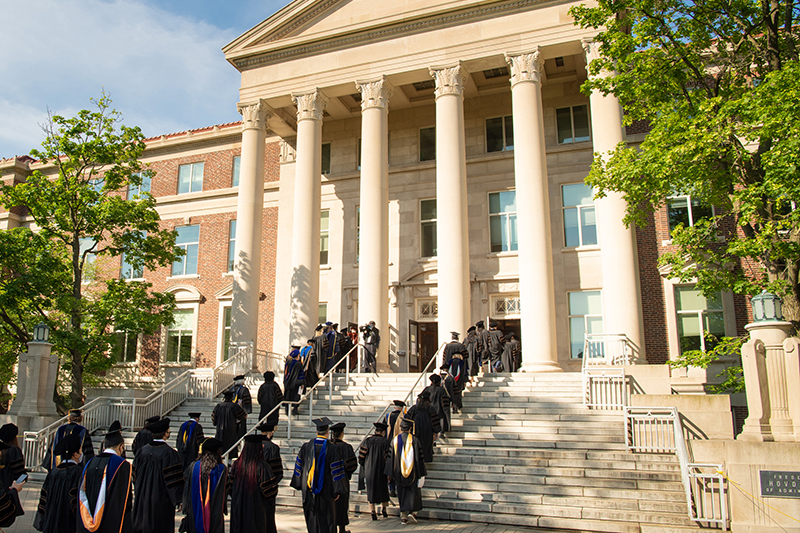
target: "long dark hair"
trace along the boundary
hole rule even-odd
[[[204,450],[200,455],[198,459],[201,465],[200,472],[201,470],[201,480],[207,480],[212,469],[223,462],[220,452],[218,450],[213,452]]]
[[[234,484],[247,491],[253,491],[259,486],[261,474],[262,464],[264,464],[263,451],[263,444],[255,442],[245,442],[241,454],[235,463],[235,475]]]

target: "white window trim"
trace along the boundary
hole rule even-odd
[[[495,191],[490,191],[486,194],[487,218],[486,220],[488,233],[488,242],[490,249],[488,253],[492,256],[517,256],[519,252],[519,242],[517,242],[517,250],[511,250],[495,252],[491,251],[492,242],[491,241],[491,217],[496,216],[509,215],[511,212],[491,213],[490,195],[505,192],[515,192],[515,204],[516,202],[516,191],[515,187],[510,189]],[[512,213],[517,217],[517,235],[519,235],[518,214],[518,210]]]
[[[136,352],[136,356],[134,361],[119,361],[112,365],[116,368],[129,368],[136,367],[138,371],[139,360],[140,361],[143,333],[137,333]],[[123,332],[120,330],[115,330],[114,333],[118,333]]]
[[[420,310],[421,304],[426,303],[434,303],[438,305],[438,298],[417,298],[414,303],[415,311],[416,321],[419,322],[431,323],[438,322],[438,310],[436,317],[424,317],[420,315]]]
[[[238,188],[239,184],[234,184],[235,179],[236,175],[235,170],[236,166],[235,164],[237,157],[239,160],[239,183],[241,182],[241,155],[233,156],[232,161],[231,188]]]
[[[599,221],[597,215],[597,207],[594,198],[591,204],[583,204],[572,206],[564,206],[564,196],[563,187],[573,185],[585,184],[585,182],[571,182],[559,184],[559,188],[561,203],[561,233],[563,250],[574,251],[580,251],[597,250],[601,248],[602,238]],[[581,217],[581,208],[592,207],[595,209],[595,226],[597,234],[597,244],[584,245],[583,242],[582,228],[580,223]],[[565,209],[578,209],[578,226],[580,245],[576,246],[568,246],[566,242]],[[592,188],[593,193],[596,192]]]
[[[173,275],[172,272],[175,260],[170,266],[170,276],[167,277],[168,280],[175,279],[199,279],[200,262],[199,245],[201,241],[200,224],[184,224],[186,225],[177,226],[173,228],[176,232],[179,228],[185,227],[198,226],[198,239],[196,242],[180,244],[175,243],[175,246],[182,247],[186,247],[189,245],[197,244],[198,248],[197,270],[197,274],[183,274]],[[182,262],[184,273],[186,270],[186,262],[185,264],[186,254],[182,258]],[[227,249],[226,251],[226,263],[227,261]],[[238,222],[237,224],[237,232],[238,230]]]
[[[224,329],[225,331],[224,323],[225,309],[232,309],[232,294],[229,296],[220,298],[219,306],[218,319],[217,351],[216,364],[219,365],[224,361],[223,345],[224,339]]]
[[[320,267],[330,267],[331,243],[331,223],[332,219],[331,214],[331,208],[322,208],[320,211],[320,244],[319,248],[320,258]],[[322,241],[323,233],[326,233],[328,238],[327,260],[324,264],[321,260],[322,248]],[[328,212],[328,229],[324,231],[321,227],[322,215],[324,212]]]
[[[496,307],[495,304],[496,300],[513,298],[520,299],[520,295],[517,291],[513,293],[495,293],[489,295],[489,301],[490,305],[489,310],[489,315],[491,319],[505,320],[506,319],[521,319],[521,301],[520,304],[520,312],[515,314],[510,314],[500,315],[495,312]]]
[[[196,363],[199,321],[199,306],[202,296],[198,290],[193,286],[180,284],[170,287],[164,292],[169,292],[175,294],[176,300],[176,310],[187,309],[193,310],[194,323],[193,326],[192,347],[191,360],[188,362],[166,362],[167,349],[168,327],[162,326],[161,331],[160,354],[160,363],[162,367],[183,367],[196,368]]]
[[[511,118],[513,123],[513,113],[510,115],[494,116],[485,118],[484,123],[484,130],[485,144],[484,148],[486,154],[492,154],[508,152],[513,152],[515,148],[508,148],[507,137],[506,139],[505,120],[507,118]],[[496,119],[501,118],[502,120],[503,144],[503,148],[502,150],[490,152],[488,149],[488,138],[487,121],[489,120]],[[513,131],[513,125],[512,128]]]
[[[601,317],[603,324],[603,332],[604,334],[606,329],[605,308],[603,305],[603,290],[600,288],[587,288],[585,289],[570,290],[566,292],[566,300],[567,322],[566,326],[567,336],[567,349],[568,361],[582,361],[582,358],[573,357],[571,349],[571,318],[584,317],[584,337],[588,329],[586,321],[586,317]],[[598,315],[597,314],[579,315],[574,315],[570,313],[570,293],[583,293],[585,292],[599,292],[600,296],[601,306],[603,306],[602,312]]]

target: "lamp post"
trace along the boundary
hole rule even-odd
[[[782,308],[782,300],[778,296],[763,290],[760,294],[751,298],[751,305],[754,317],[754,322],[778,322],[783,321]]]
[[[48,325],[44,323],[40,323],[34,327],[33,332],[33,342],[42,343],[48,343],[49,339],[50,329]]]
[[[9,411],[8,415],[14,418],[21,430],[38,430],[56,420],[58,416],[53,399],[53,394],[58,368],[58,356],[52,352],[52,345],[49,341],[50,329],[47,324],[41,323],[33,328],[31,339],[27,344],[27,352],[20,354],[19,358],[17,386],[17,393]]]

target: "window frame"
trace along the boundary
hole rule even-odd
[[[582,185],[588,188],[588,185],[582,182],[576,182],[574,183],[565,183],[560,185],[562,218],[561,216],[562,227],[563,247],[569,249],[577,249],[598,248],[600,245],[600,234],[597,221],[597,216],[596,203],[594,199],[595,192],[593,188],[591,189],[592,195],[592,203],[572,205],[569,206],[565,205],[565,199],[564,188],[576,185]],[[584,244],[584,228],[581,222],[583,218],[583,211],[587,211],[590,209],[594,211],[594,219],[595,237],[596,243]],[[575,210],[577,215],[578,241],[578,245],[570,245],[567,241],[567,233],[566,214],[568,210]]]
[[[438,257],[438,239],[437,235],[438,229],[438,204],[436,197],[432,198],[423,198],[419,199],[418,208],[419,206],[419,221],[420,243],[420,247],[419,251],[421,259],[425,259]],[[433,245],[432,247],[433,255],[425,255],[425,248],[424,229],[426,224],[433,226]],[[437,203],[434,209],[436,209],[436,217],[431,219],[423,219],[423,202],[437,202]]]
[[[583,289],[581,290],[573,290],[567,291],[567,314],[569,357],[569,361],[582,361],[584,342],[579,353],[581,357],[573,354],[572,347],[572,320],[575,318],[583,318],[583,340],[589,328],[588,318],[600,318],[603,332],[605,331],[605,321],[603,305],[603,294],[602,289]],[[571,307],[571,294],[577,294],[580,293],[597,293],[601,307],[601,312],[598,314],[574,314]]]
[[[178,195],[195,193],[203,191],[204,169],[204,161],[197,161],[192,163],[180,164],[178,167],[177,192]],[[186,167],[190,168],[190,171],[188,185],[188,190],[182,191],[181,188],[182,184],[181,177],[181,169]],[[201,170],[199,179],[195,180],[195,170],[198,166]],[[195,190],[194,185],[195,181],[200,181],[199,182],[199,189]]]
[[[142,175],[142,173],[135,173],[141,177],[142,183],[137,186],[133,186],[129,183],[126,195],[126,201],[133,201],[140,198],[143,191],[149,193],[151,192],[152,182],[151,177]],[[147,185],[146,189],[143,187],[146,181]]]
[[[236,232],[238,226],[237,219],[229,219],[228,228],[228,243],[227,274],[235,271],[235,254]]]
[[[320,266],[328,266],[330,257],[330,208],[320,209]],[[327,218],[328,224],[327,230],[322,228],[322,222],[323,218]],[[323,243],[327,244],[323,251]],[[322,216],[326,213],[327,217]],[[323,253],[325,258],[323,262]]]
[[[144,265],[142,265],[140,270],[133,270],[133,266],[126,263],[125,258],[125,253],[123,252],[120,256],[120,264],[119,279],[128,280],[126,281],[143,280],[144,278]],[[126,265],[130,269],[131,275],[126,277],[125,272]],[[146,237],[146,232],[144,232],[144,237]]]
[[[708,309],[708,298],[703,297],[706,301],[706,309],[684,310],[679,309],[679,299],[676,294],[683,289],[691,289],[696,290],[696,284],[676,284],[673,288],[673,296],[675,304],[675,312],[678,355],[685,353],[682,347],[681,339],[686,337],[681,335],[681,329],[682,317],[692,317],[697,319],[700,327],[700,350],[707,350],[705,335],[707,331],[705,328],[705,316],[712,313],[721,316],[724,331],[723,336],[727,334],[724,295],[721,291],[718,296],[720,305],[718,309]]]
[[[490,253],[518,253],[519,249],[518,234],[518,225],[517,221],[518,211],[509,212],[503,211],[496,213],[492,213],[491,208],[491,197],[495,194],[499,195],[503,193],[514,192],[514,203],[516,208],[516,189],[508,189],[506,190],[487,192],[488,217],[489,237]],[[495,243],[492,240],[492,227],[491,222],[493,217],[499,217],[501,221],[505,218],[506,233],[510,239],[514,229],[513,234],[517,235],[516,249],[511,249],[511,242],[508,243],[508,250],[494,250]],[[511,215],[513,215],[513,228],[511,222]],[[507,243],[500,243],[501,248]]]
[[[489,117],[484,120],[485,130],[484,129],[485,137],[485,147],[486,153],[496,153],[510,151],[514,151],[513,136],[513,115],[506,115],[504,116]],[[503,148],[500,150],[489,150],[489,136],[488,121],[497,119],[501,119],[502,141]],[[509,126],[511,131],[512,141],[511,145],[509,146],[507,136]],[[510,126],[506,124],[507,121],[511,123]]]
[[[436,126],[429,127],[419,128],[417,137],[418,143],[418,159],[420,163],[434,161],[436,160]],[[433,131],[433,156],[428,158],[423,159],[423,135],[423,131]]]
[[[141,347],[142,336],[141,332],[137,332],[121,330],[115,330],[114,333],[117,340],[117,344],[114,349],[114,356],[117,357],[116,351],[119,347],[119,336],[124,334],[125,340],[123,346],[123,357],[115,362],[115,366],[135,366],[139,359]],[[125,354],[127,354],[130,341],[129,336],[135,335],[134,355],[132,361],[126,360]]]
[[[588,104],[579,104],[555,108],[556,116],[556,136],[557,144],[560,145],[573,144],[583,142],[592,142],[591,121],[591,111]],[[571,136],[563,141],[559,139],[558,112],[564,109],[570,109],[570,116]],[[588,135],[584,137],[576,137],[575,117],[574,108],[586,107],[586,111]]]
[[[241,170],[241,155],[237,155],[232,157],[232,172],[231,187],[237,187],[239,186]]]
[[[671,202],[677,200],[686,200],[688,219],[689,223],[687,227],[692,227],[695,223],[694,209],[692,203],[692,194],[674,194],[676,195],[671,195],[666,198],[666,206],[665,204],[667,219],[667,232],[671,240],[673,228],[670,215]],[[712,206],[708,206],[711,212],[710,216],[713,217],[717,215],[716,207]],[[697,220],[700,220],[705,217],[700,216]],[[698,202],[698,208],[702,205]]]
[[[321,175],[331,175],[331,142],[321,143]],[[327,170],[325,164],[326,158],[326,146],[327,148]]]
[[[198,234],[197,241],[193,242],[178,244],[176,238],[176,246],[183,248],[187,252],[185,255],[173,262],[171,269],[171,273],[170,278],[199,277],[199,246],[201,238],[200,237],[200,224],[191,224],[180,226],[173,228],[178,232],[181,228],[198,227]],[[187,274],[186,261],[188,257],[188,246],[197,246],[197,263],[195,266],[195,272]],[[178,274],[175,273],[175,266],[178,261],[183,265],[183,269],[182,273]]]
[[[188,330],[173,330],[174,324],[165,329],[164,356],[164,364],[172,366],[187,366],[192,365],[195,359],[195,355],[197,339],[198,306],[194,305],[184,306],[178,305],[173,312],[173,316],[176,312],[188,311],[192,313],[191,319],[192,323],[191,335],[190,354],[188,361],[181,361],[179,352],[176,356],[176,361],[169,361],[170,351],[170,331],[176,331],[182,332]],[[180,351],[181,340],[184,336],[179,334],[178,339],[178,346]]]

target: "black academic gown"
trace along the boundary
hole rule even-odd
[[[347,489],[347,483],[344,466],[344,461],[337,457],[335,451],[328,440],[323,438],[315,438],[302,445],[296,460],[292,479],[290,485],[294,489],[302,491],[303,507],[308,533],[336,533],[336,508],[334,501],[336,497],[344,495]],[[314,473],[312,487],[309,487],[308,479],[313,465]],[[323,449],[325,453],[324,462],[322,457]]]
[[[515,371],[515,367],[513,351],[513,346],[510,342],[506,342],[503,346],[503,352],[502,350],[501,360],[503,367],[503,372],[511,372]]]
[[[260,407],[259,420],[261,420],[268,414],[284,399],[283,394],[278,383],[271,381],[262,384],[259,388],[257,398]],[[277,425],[279,418],[279,409],[276,409],[272,414],[264,423],[271,425]]]
[[[393,439],[389,447],[385,470],[386,475],[392,477],[397,486],[398,500],[400,511],[415,512],[422,509],[421,490],[418,485],[418,480],[427,475],[425,461],[421,459],[423,453],[420,440],[404,432]],[[413,451],[410,463],[410,468],[405,473],[401,462],[402,452],[409,438],[412,439],[411,444]]]
[[[275,477],[275,482],[276,486],[283,478],[284,474],[282,461],[280,447],[271,440],[265,439],[263,443],[263,455],[272,472]],[[275,531],[275,498],[268,498],[265,503],[267,509],[268,531]]]
[[[4,488],[8,489],[15,480],[25,473],[25,466],[24,457],[20,448],[12,445],[11,447],[0,452],[0,483]]]
[[[183,491],[182,506],[187,533],[206,533],[206,526],[209,533],[224,533],[224,516],[227,510],[226,488],[227,484],[227,470],[224,464],[217,465],[206,478],[202,480],[200,461],[194,461],[185,469],[184,474],[185,481]],[[208,524],[205,524],[204,508],[208,509]]]
[[[441,432],[445,433],[450,430],[450,411],[451,399],[446,389],[440,385],[431,385],[426,387],[423,392],[427,391],[430,395],[430,400],[431,404],[435,409],[440,421],[441,427]]]
[[[477,328],[478,342],[478,351],[480,355],[480,364],[487,363],[490,359],[490,336],[489,331],[483,328]]]
[[[389,498],[388,480],[385,471],[386,463],[386,459],[390,442],[386,437],[377,435],[372,435],[361,445],[359,455],[359,462],[364,472],[367,495],[368,502],[374,504],[388,502]]]
[[[78,509],[78,491],[83,469],[78,464],[71,461],[64,461],[48,473],[41,490],[37,514],[37,521],[41,526],[36,528],[44,533],[74,533],[77,527],[76,520]]]
[[[231,504],[230,533],[241,533],[258,532],[275,533],[275,500],[278,490],[278,480],[267,462],[261,462],[258,466],[257,485],[251,489],[246,486],[242,473],[238,470],[241,466],[239,460],[233,464],[231,471]]]
[[[155,440],[150,444],[145,446],[137,453],[133,463],[135,499],[133,511],[134,533],[175,533],[175,509],[182,501],[184,482],[183,469],[178,452],[163,441]]]
[[[489,346],[490,358],[493,369],[494,370],[496,364],[501,361],[503,350],[503,331],[496,329],[488,331],[489,341]]]
[[[479,372],[480,360],[480,356],[478,352],[478,338],[476,332],[470,332],[467,336],[464,342],[468,352],[467,363],[469,369],[470,375],[475,375]]]
[[[181,460],[182,468],[185,471],[188,466],[197,459],[199,452],[199,448],[200,444],[204,439],[203,427],[196,420],[192,419],[183,423],[180,428],[176,440],[176,450]]]
[[[15,521],[17,516],[25,515],[17,492],[18,491],[3,486],[0,490],[0,527],[10,527]]]
[[[143,429],[138,432],[133,441],[132,446],[132,451],[135,458],[136,453],[140,450],[146,445],[150,444],[153,440],[152,434],[149,429]]]
[[[84,426],[76,423],[71,423],[60,426],[57,430],[52,442],[46,453],[42,466],[48,471],[54,468],[60,462],[60,458],[52,453],[60,439],[77,432],[82,442],[81,448],[82,456],[81,466],[85,466],[94,456],[94,451],[92,441],[88,431]]]
[[[231,389],[234,393],[233,402],[239,404],[248,414],[252,414],[252,400],[250,392],[248,387],[243,384],[238,385],[233,385]]]
[[[84,470],[81,479],[79,490],[84,492],[89,504],[88,508],[82,508],[79,500],[79,513],[77,521],[77,533],[89,533],[88,524],[84,522],[93,515],[104,476],[106,476],[105,502],[102,517],[98,527],[93,533],[131,533],[133,529],[132,512],[132,494],[131,490],[132,470],[129,462],[112,453],[104,452],[91,460]]]
[[[385,423],[388,425],[387,432],[387,439],[391,440],[391,439],[395,434],[399,433],[399,427],[396,427],[398,418],[403,414],[403,409],[397,409],[387,414]]]
[[[222,402],[216,405],[212,413],[212,422],[216,428],[216,432],[215,437],[223,443],[221,451],[223,454],[245,435],[246,431],[246,422],[247,414],[242,407],[235,403],[231,402]],[[234,458],[238,457],[238,450],[233,450],[229,457]]]
[[[313,338],[312,346],[314,353],[307,372],[306,373],[306,384],[308,388],[313,387],[319,379],[317,373],[325,373],[328,361],[328,338],[323,334]],[[311,371],[311,364],[315,367],[313,374]],[[317,359],[313,359],[315,355]]]
[[[422,451],[422,456],[425,462],[431,462],[433,459],[433,434],[441,432],[441,426],[438,414],[430,402],[421,401],[416,405],[412,406],[404,417],[414,421],[414,435],[419,441]]]
[[[336,526],[345,526],[349,524],[348,510],[349,508],[350,482],[352,475],[358,468],[358,464],[353,447],[342,440],[332,440],[330,445],[335,449],[337,457],[344,461],[345,485],[345,492],[335,501],[336,509]]]
[[[298,358],[287,358],[284,371],[284,382],[285,400],[293,402],[300,400],[300,387],[305,385],[306,376],[307,374],[304,370],[302,361]]]

